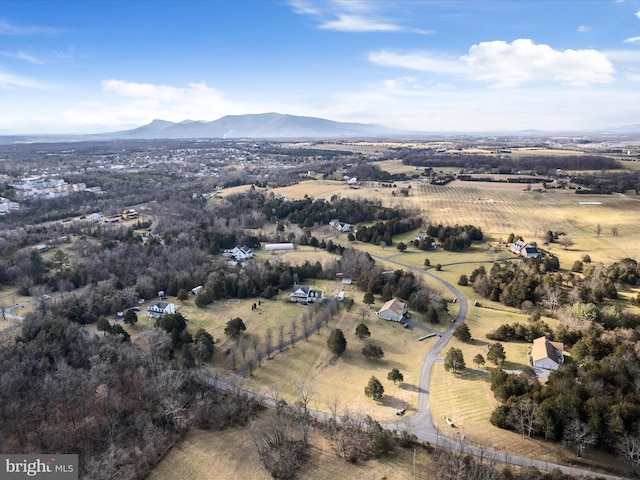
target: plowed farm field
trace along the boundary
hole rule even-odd
[[[616,226],[626,236],[636,236],[640,240],[640,202],[635,199],[618,195],[579,195],[568,193],[548,193],[501,190],[490,190],[469,186],[446,186],[420,185],[414,187],[414,197],[425,219],[434,224],[455,225],[472,224],[481,228],[483,232],[501,237],[511,232],[533,239],[539,238],[548,230],[563,232],[574,237],[595,236],[596,226],[600,223],[603,234],[607,234]]]

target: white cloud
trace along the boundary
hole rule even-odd
[[[422,52],[400,53],[384,50],[379,51],[370,52],[368,57],[371,62],[378,65],[392,67],[398,67],[427,72],[451,74],[463,73],[465,69],[464,65],[457,59],[434,54],[429,52]]]
[[[577,30],[577,31],[582,33],[589,32],[591,29],[591,27],[584,25],[580,25]]]
[[[518,39],[510,43],[503,41],[483,42],[472,46],[467,54],[457,58],[447,57],[430,52],[399,53],[386,50],[369,53],[369,60],[373,63],[384,66],[397,67],[440,74],[464,76],[473,80],[487,82],[497,87],[515,87],[528,82],[556,82],[578,86],[596,83],[605,83],[613,81],[614,67],[605,54],[594,50],[555,50],[548,45],[536,44],[530,39]]]
[[[617,64],[624,63],[636,63],[640,64],[640,50],[634,49],[622,49],[618,50],[608,50],[602,52],[608,59]]]
[[[255,113],[245,105],[228,100],[222,93],[204,83],[192,83],[184,87],[146,83],[129,82],[122,80],[111,79],[101,82],[102,90],[109,97],[101,101],[93,101],[89,104],[85,103],[65,110],[63,116],[71,125],[103,125],[108,126],[141,125],[155,119],[160,119],[178,122],[186,119],[201,120],[213,120],[229,113]]]
[[[42,62],[34,56],[28,54],[20,51],[14,53],[12,52],[0,52],[0,55],[25,61],[32,64],[39,64]]]
[[[640,36],[636,36],[634,37],[630,37],[624,40],[624,43],[635,43],[640,42]]]
[[[106,80],[102,82],[102,87],[104,91],[114,93],[121,96],[135,98],[141,98],[146,99],[150,98],[161,101],[172,102],[178,101],[189,95],[190,89],[183,89],[170,86],[145,83],[128,82],[120,80]]]
[[[568,86],[525,88],[502,90],[495,89],[459,88],[440,84],[431,85],[417,81],[404,82],[399,78],[367,85],[358,91],[338,93],[331,102],[327,102],[331,107],[323,112],[325,116],[343,121],[372,122],[406,130],[439,132],[454,131],[513,131],[534,128],[542,130],[577,130],[603,128],[636,122],[637,112],[635,105],[640,104],[640,91],[632,85],[622,90],[620,86],[598,89],[578,89]]]
[[[338,19],[322,22],[319,28],[324,29],[349,32],[389,32],[402,30],[402,28],[398,25],[378,21],[372,18],[358,15],[344,14],[337,14]]]
[[[314,5],[310,1],[302,0],[290,0],[289,4],[293,7],[293,11],[298,14],[307,15],[319,15],[320,11],[312,6]]]
[[[525,82],[550,80],[572,85],[586,85],[594,83],[606,83],[613,80],[614,68],[605,55],[595,50],[555,50],[545,44],[536,44],[530,39],[519,39],[509,43],[502,41],[483,42],[472,46],[467,54],[460,58],[468,66],[471,78],[492,83],[496,86],[517,86]]]
[[[411,30],[395,22],[389,20],[390,15],[378,16],[376,11],[385,5],[381,2],[374,2],[366,0],[334,0],[330,1],[290,0],[290,4],[295,13],[317,17],[321,29],[345,32],[388,32],[411,31],[415,33],[429,33],[422,31]]]
[[[36,80],[31,79],[12,74],[7,72],[0,71],[0,89],[24,88],[41,89],[47,88],[44,84]]]
[[[27,35],[50,35],[59,33],[59,30],[54,28],[49,27],[37,26],[16,26],[11,24],[7,21],[3,19],[0,19],[0,35],[16,36]]]
[[[640,10],[637,12],[636,11],[635,17],[636,15],[639,19],[640,17]]]

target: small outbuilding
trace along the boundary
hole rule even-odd
[[[273,243],[271,244],[266,244],[264,247],[265,251],[290,250],[294,250],[294,244],[292,243]]]

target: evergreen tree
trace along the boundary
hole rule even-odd
[[[138,319],[136,312],[130,309],[126,311],[123,321],[127,324],[130,325],[137,323]]]
[[[387,379],[393,381],[395,385],[398,382],[402,383],[404,379],[403,374],[397,368],[393,368],[387,375]]]
[[[363,303],[371,305],[371,304],[375,303],[373,292],[369,290],[369,291],[366,292],[363,299]]]
[[[246,331],[246,327],[242,319],[237,317],[228,321],[224,330],[225,334],[230,337],[235,338],[239,337],[243,331]]]
[[[375,400],[379,400],[383,397],[384,393],[384,388],[380,381],[374,376],[372,376],[364,390],[366,396],[374,399]]]
[[[463,322],[454,332],[454,337],[463,342],[467,342],[471,340],[472,336],[469,328],[467,324]]]
[[[347,346],[347,342],[341,329],[333,329],[330,334],[327,343],[329,349],[334,355],[339,356],[345,351]]]
[[[361,339],[367,338],[371,336],[370,330],[368,328],[364,323],[360,323],[356,328],[355,333],[358,338]]]
[[[496,365],[503,365],[506,358],[506,354],[504,348],[498,341],[497,343],[492,344],[487,353],[487,359],[494,363]]]
[[[368,343],[362,349],[363,355],[369,359],[381,359],[384,355],[382,348],[374,344]]]

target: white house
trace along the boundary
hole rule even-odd
[[[175,314],[175,304],[165,302],[157,301],[149,304],[147,311],[147,316],[151,318],[159,318],[164,315],[171,314]]]
[[[549,341],[545,336],[534,339],[531,354],[532,362],[534,367],[542,368],[548,370],[558,370],[560,366],[564,364],[564,358],[563,353],[564,345],[560,342],[555,342]]]
[[[351,231],[351,225],[347,223],[340,222],[338,219],[334,219],[329,222],[329,226],[342,233],[347,233]]]
[[[0,197],[0,215],[4,215],[9,213],[12,211],[19,210],[20,208],[20,204],[16,202],[13,202],[5,198]]]
[[[194,295],[196,295],[202,291],[204,287],[201,285],[199,286],[197,286],[191,289],[191,293]]]
[[[299,303],[313,303],[317,301],[322,301],[324,298],[324,291],[314,290],[308,285],[302,285],[294,284],[293,288],[293,292],[290,294],[289,299],[290,302]]]
[[[248,259],[253,258],[253,254],[252,249],[245,246],[240,247],[236,246],[231,251],[231,255],[238,261],[244,260]]]
[[[382,305],[379,311],[376,312],[376,315],[380,318],[387,320],[398,322],[402,321],[408,311],[408,306],[406,303],[402,302],[396,298],[393,298]]]

